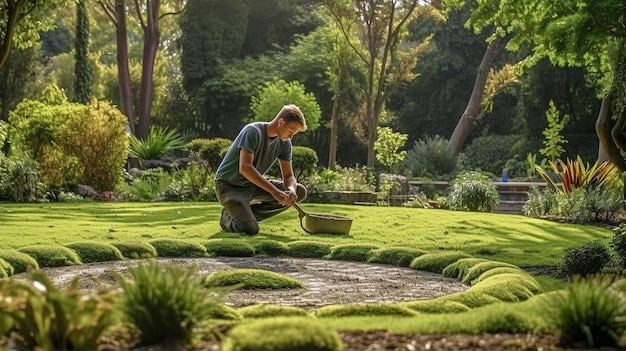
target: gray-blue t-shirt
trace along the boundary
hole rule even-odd
[[[218,168],[216,172],[215,180],[223,180],[233,185],[242,186],[246,186],[251,183],[239,172],[240,149],[244,149],[248,150],[254,154],[253,165],[263,176],[269,170],[277,159],[291,161],[292,155],[292,147],[291,140],[282,141],[278,136],[271,138],[267,135],[267,130],[268,122],[254,122],[244,126],[229,148]]]

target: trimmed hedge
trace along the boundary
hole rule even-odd
[[[77,253],[71,249],[61,245],[53,244],[41,245],[33,245],[20,248],[17,251],[27,254],[35,259],[40,267],[58,267],[76,265],[82,264],[82,263]]]
[[[89,263],[111,261],[123,260],[124,258],[120,250],[111,244],[91,241],[84,241],[80,242],[74,242],[65,246],[75,251],[78,255],[83,263]]]

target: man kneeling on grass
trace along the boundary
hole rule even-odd
[[[303,185],[296,182],[292,167],[292,138],[296,133],[307,130],[305,118],[300,109],[294,105],[285,105],[271,122],[255,122],[245,125],[228,150],[216,172],[215,185],[217,198],[223,207],[220,220],[221,228],[225,231],[256,235],[259,231],[259,222],[284,211],[296,201],[302,201],[306,196],[307,190]],[[276,160],[280,162],[282,181],[269,180],[264,177]]]

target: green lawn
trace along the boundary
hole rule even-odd
[[[565,247],[578,246],[597,239],[606,244],[614,234],[609,230],[591,226],[566,224],[514,215],[462,212],[432,209],[316,204],[303,204],[304,211],[311,212],[329,213],[352,217],[354,221],[349,235],[308,235],[300,227],[297,211],[292,209],[261,223],[261,230],[258,236],[251,238],[221,231],[218,221],[220,210],[219,203],[111,203],[82,202],[76,203],[22,204],[0,204],[0,249],[20,248],[27,245],[56,243],[64,245],[75,241],[92,240],[105,242],[131,240],[147,241],[157,238],[171,238],[202,242],[212,238],[239,237],[250,240],[270,239],[285,242],[304,239],[326,241],[336,244],[355,243],[369,243],[380,246],[392,246],[418,248],[433,252],[444,250],[461,250],[473,256],[511,263],[521,267],[559,264]]]

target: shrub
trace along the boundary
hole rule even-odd
[[[547,188],[541,190],[535,186],[531,186],[529,189],[529,196],[523,207],[523,214],[530,217],[539,217],[548,215],[553,213],[558,212],[558,197],[557,193]]]
[[[0,250],[0,257],[7,262],[13,267],[14,274],[26,273],[29,267],[35,270],[39,269],[39,266],[36,260],[28,254],[14,250]]]
[[[476,264],[467,270],[466,274],[460,279],[462,283],[470,285],[474,285],[475,283],[474,281],[482,274],[492,269],[501,267],[518,268],[514,265],[502,262],[490,261],[482,262]]]
[[[313,176],[316,172],[319,159],[314,149],[302,146],[293,146],[292,155],[292,163],[295,177],[300,181],[307,179]]]
[[[120,190],[127,195],[131,200],[140,201],[150,201],[162,199],[170,187],[173,181],[173,177],[161,168],[154,168],[143,172],[140,177],[133,179],[132,183],[123,185]]]
[[[146,258],[153,258],[157,257],[157,252],[155,248],[151,245],[147,243],[137,242],[113,242],[110,244],[118,249],[125,258],[137,259]]]
[[[549,311],[546,315],[552,319],[560,331],[560,344],[569,346],[590,347],[596,348],[606,346],[618,347],[620,337],[626,330],[626,323],[622,320],[626,313],[626,304],[624,304],[624,292],[617,291],[611,284],[611,278],[604,276],[595,276],[588,279],[576,277],[566,290],[557,295],[546,304],[545,308]]]
[[[620,263],[623,268],[626,268],[626,226],[623,224],[614,230],[615,233],[610,243],[611,248],[616,252],[620,260]]]
[[[311,315],[305,310],[299,307],[291,306],[286,306],[266,304],[256,304],[237,309],[243,318],[257,318],[280,317],[311,317]]]
[[[313,315],[319,318],[336,317],[368,316],[386,316],[411,317],[417,315],[414,311],[406,307],[400,305],[386,304],[381,304],[367,304],[335,305],[323,306],[313,311]]]
[[[206,162],[209,168],[214,171],[217,169],[228,149],[233,144],[231,140],[224,138],[214,138],[212,139],[195,139],[187,143],[186,147],[192,155],[192,158],[197,157]]]
[[[43,183],[39,181],[40,177],[36,162],[25,156],[14,159],[5,157],[0,151],[0,201],[19,202],[23,202],[36,201],[44,197],[45,192]]]
[[[486,212],[490,212],[493,205],[499,204],[499,194],[496,187],[488,177],[476,172],[464,172],[457,176],[451,185],[451,191],[448,196],[451,209],[456,210],[462,210]]]
[[[332,243],[313,241],[296,241],[287,243],[287,255],[292,257],[309,258],[323,258],[331,252]]]
[[[169,129],[169,127],[154,126],[150,126],[148,134],[145,138],[139,138],[134,135],[130,134],[130,148],[127,156],[143,160],[149,160],[158,159],[176,150],[183,149],[185,146],[185,141],[179,132],[175,129]]]
[[[228,270],[218,271],[209,274],[204,282],[206,286],[211,287],[228,286],[241,285],[241,289],[280,289],[303,288],[302,283],[295,279],[270,271],[258,269],[226,269]]]
[[[278,241],[272,240],[264,240],[258,241],[251,242],[257,254],[264,254],[270,256],[279,256],[285,254],[287,254],[288,248],[286,244]]]
[[[85,241],[81,242],[77,242],[65,245],[76,252],[83,263],[88,263],[123,260],[124,258],[121,252],[114,246],[110,244],[90,241]]]
[[[414,258],[418,257],[429,252],[424,250],[412,248],[394,247],[388,247],[386,248],[374,249],[370,251],[367,262],[374,263],[389,264],[404,267],[408,267]]]
[[[222,347],[222,351],[242,351],[246,350],[265,351],[289,351],[296,350],[319,351],[342,351],[342,343],[338,333],[314,318],[300,317],[278,317],[257,320],[252,322],[239,324],[230,331]]]
[[[511,152],[511,146],[519,136],[503,135],[489,135],[476,138],[463,151],[464,165],[466,169],[486,171],[495,174],[501,174],[502,169],[505,167],[506,161],[512,157]]]
[[[240,239],[212,239],[203,244],[206,248],[208,256],[216,256],[239,257],[250,257],[255,255],[255,251],[254,247],[250,244]]]
[[[408,151],[402,166],[408,170],[415,177],[427,177],[433,179],[450,179],[453,175],[457,167],[457,161],[452,144],[446,139],[437,135],[433,137],[428,137],[415,142],[413,148]]]
[[[575,188],[571,190],[567,196],[562,195],[561,215],[570,220],[576,223],[586,223],[604,221],[614,222],[617,218],[617,215],[623,211],[622,189],[614,186],[599,188]]]
[[[206,248],[200,244],[177,239],[156,239],[149,242],[155,249],[159,257],[186,257],[190,258],[207,257],[208,255]]]
[[[378,246],[370,244],[342,244],[331,247],[331,252],[327,256],[328,259],[335,260],[356,261],[359,262],[366,262],[369,255],[371,251],[379,248]]]
[[[479,263],[489,261],[485,259],[479,258],[470,257],[472,258],[463,258],[447,266],[443,269],[442,273],[445,277],[454,278],[461,280],[466,274],[468,270],[474,266]]]
[[[564,255],[560,267],[561,271],[566,275],[571,278],[576,275],[585,276],[599,272],[611,261],[611,256],[606,246],[597,240],[583,245],[564,249]]]
[[[123,298],[121,302],[122,309],[129,322],[133,324],[140,332],[140,345],[149,345],[167,341],[191,341],[192,331],[204,321],[214,316],[216,312],[221,313],[221,296],[217,293],[205,290],[201,279],[197,274],[196,268],[187,269],[176,266],[159,266],[155,261],[128,269],[133,280],[126,280],[121,275],[117,276],[123,291]]]
[[[419,313],[443,314],[454,313],[460,313],[465,312],[471,310],[467,306],[459,302],[451,301],[440,301],[436,299],[432,299],[430,300],[423,300],[401,303],[401,305]]]
[[[78,255],[72,250],[66,247],[60,245],[52,244],[46,245],[43,244],[39,245],[33,245],[20,248],[17,250],[32,257],[36,260],[39,267],[58,267],[83,264],[82,263]]]
[[[471,256],[460,251],[444,251],[446,252],[433,253],[425,254],[418,257],[413,260],[409,266],[410,268],[418,270],[436,273],[441,274],[444,268],[460,259],[464,258],[468,258]]]

